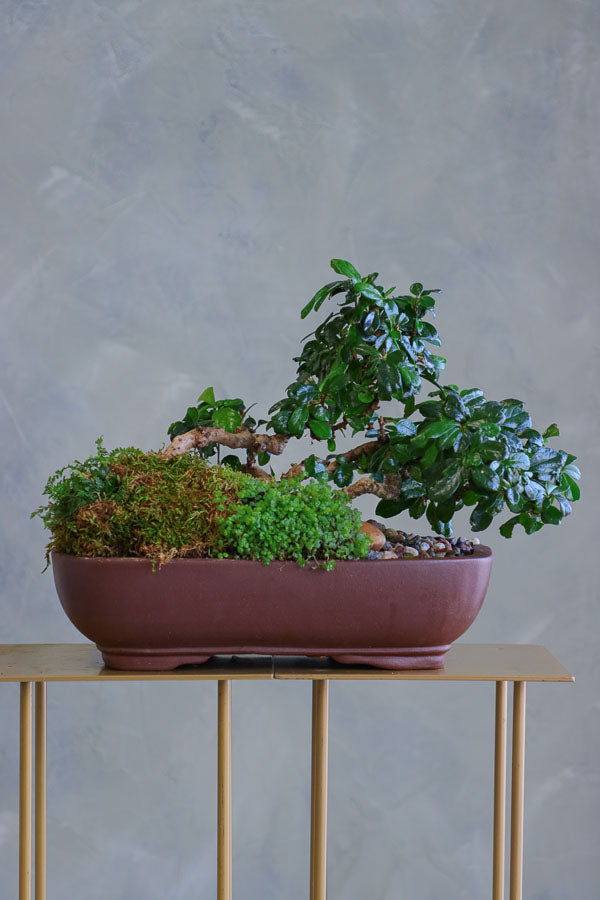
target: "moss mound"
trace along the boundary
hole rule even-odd
[[[211,465],[198,456],[183,455],[170,459],[131,447],[107,451],[98,438],[96,455],[61,469],[48,479],[44,492],[49,502],[31,514],[40,516],[52,535],[45,552],[47,565],[52,551],[84,557],[146,557],[160,564],[176,557],[232,557],[257,559],[266,564],[273,559],[318,560],[330,568],[335,558],[365,557],[369,542],[360,532],[360,517],[343,495],[322,484],[301,484],[295,481],[263,482],[227,466]]]

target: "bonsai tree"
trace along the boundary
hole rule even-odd
[[[330,264],[339,278],[321,287],[301,311],[302,318],[318,313],[327,302],[325,318],[304,340],[295,380],[269,411],[270,420],[255,420],[243,399],[217,399],[209,386],[181,419],[169,425],[170,444],[158,454],[127,447],[107,452],[99,438],[95,455],[58,471],[46,482],[47,505],[36,510],[53,535],[46,550],[81,556],[145,556],[161,564],[176,556],[242,557],[268,562],[273,559],[314,560],[330,569],[336,559],[459,555],[472,552],[471,542],[451,540],[453,516],[465,506],[469,507],[472,531],[483,531],[508,507],[509,515],[500,526],[501,534],[509,538],[518,523],[530,534],[549,524],[560,524],[580,495],[575,457],[546,443],[560,432],[554,423],[540,433],[519,399],[487,400],[480,389],[439,383],[446,359],[431,351],[442,343],[428,315],[435,316],[436,290],[424,290],[421,283],[413,283],[407,295],[379,285],[377,272],[363,277],[350,262],[334,258]],[[416,520],[426,515],[434,540],[362,523],[350,500],[368,493],[378,498],[376,514],[384,519],[405,511]],[[291,441],[308,434],[322,449],[291,465],[279,480],[270,464]],[[341,435],[357,438],[351,449],[337,450]],[[431,387],[425,400],[418,399],[425,382]]]
[[[579,474],[572,455],[548,445],[548,439],[560,435],[555,423],[537,431],[522,401],[516,399],[488,400],[481,389],[439,383],[446,360],[431,350],[442,343],[429,316],[435,317],[437,288],[425,290],[419,281],[412,284],[407,295],[379,284],[377,272],[362,276],[350,262],[334,258],[330,264],[338,278],[321,287],[301,311],[302,319],[325,308],[326,316],[303,341],[295,380],[269,411],[270,419],[255,421],[243,399],[216,399],[213,388],[207,388],[182,419],[169,425],[170,443],[162,455],[167,459],[191,452],[207,459],[216,455],[219,462],[267,482],[275,479],[269,460],[282,453],[291,439],[307,434],[324,448],[291,466],[282,478],[331,482],[350,499],[369,493],[380,499],[375,514],[387,518],[405,511],[415,520],[425,515],[434,533],[447,538],[452,535],[452,519],[459,509],[471,506],[470,523],[474,532],[485,530],[507,508],[511,515],[500,524],[500,533],[508,539],[519,524],[530,534],[549,524],[558,525],[571,511],[571,503],[579,498]],[[352,448],[339,453],[336,441],[344,434],[360,438]],[[221,448],[243,450],[245,461],[232,454],[221,457]],[[418,399],[425,382],[432,387],[425,399]]]

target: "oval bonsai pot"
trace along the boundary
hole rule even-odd
[[[332,657],[341,663],[366,664],[389,669],[440,668],[451,644],[467,630],[480,610],[488,585],[492,562],[492,550],[478,544],[472,556],[414,560],[338,561],[333,572],[289,562],[273,562],[266,567],[255,561],[232,559],[175,559],[152,572],[151,561],[138,558],[84,558],[52,553],[54,581],[63,609],[76,628],[98,646],[107,667],[131,670],[166,670],[185,664],[199,664],[216,654],[284,654]]]

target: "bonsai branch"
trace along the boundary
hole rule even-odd
[[[338,455],[338,458],[343,458],[346,462],[351,463],[358,459],[364,454],[368,456],[384,444],[384,439],[377,439],[375,440],[366,442]],[[307,459],[293,465],[281,477],[287,479],[302,476]],[[323,464],[327,466],[325,470],[330,475],[338,466],[338,459],[332,459],[327,464],[326,460],[322,460]],[[385,439],[387,441],[387,434]]]
[[[342,492],[351,499],[367,494],[372,494],[382,499],[397,499],[400,485],[402,480],[398,478],[391,480],[389,476],[387,483],[380,483],[369,477],[365,476],[348,486],[342,489]]]
[[[174,437],[166,449],[160,453],[162,457],[167,459],[175,457],[195,449],[202,449],[213,443],[233,449],[245,449],[254,454],[265,452],[275,455],[281,454],[286,447],[289,437],[284,435],[255,434],[247,428],[241,427],[234,432],[229,432],[223,428],[212,426],[205,426],[196,428]]]

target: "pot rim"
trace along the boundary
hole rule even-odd
[[[421,563],[437,563],[441,562],[464,563],[471,560],[493,557],[493,552],[490,546],[479,544],[474,546],[474,553],[465,555],[440,557],[383,559],[374,560],[334,558],[336,565],[345,564],[360,564],[372,566],[376,563],[413,563],[417,561]],[[153,563],[152,559],[148,557],[118,556],[106,557],[86,557],[73,554],[68,554],[53,550],[51,554],[51,558],[72,559],[93,562],[97,564],[138,563]],[[157,563],[159,568],[176,563],[198,564],[203,563],[221,564],[226,563],[241,563],[262,565],[261,560],[231,557],[218,558],[200,557],[175,557],[165,563]],[[276,564],[290,564],[297,565],[296,560],[286,559],[273,559],[269,565]],[[312,560],[307,560],[305,565],[309,566]]]

